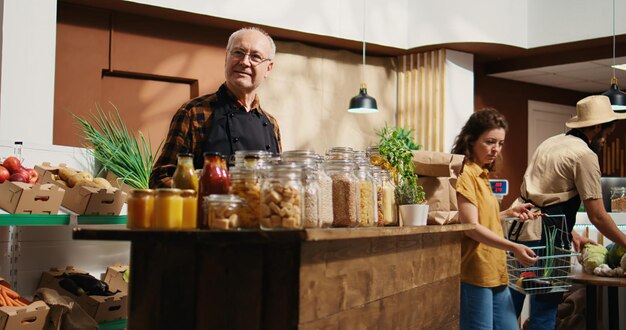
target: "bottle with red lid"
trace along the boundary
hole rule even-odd
[[[204,158],[204,163],[201,175],[199,181],[198,202],[198,206],[197,210],[198,216],[197,220],[198,228],[205,229],[209,228],[206,222],[206,216],[202,205],[205,196],[208,196],[212,194],[228,194],[230,184],[226,159],[220,153],[214,152],[206,152],[203,154]]]

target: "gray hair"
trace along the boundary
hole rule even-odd
[[[260,28],[252,26],[248,26],[250,27],[244,27],[234,32],[230,35],[226,49],[228,51],[230,51],[233,43],[237,36],[246,31],[257,31],[261,33],[265,36],[266,36],[270,44],[271,49],[270,50],[269,59],[274,59],[276,52],[276,46],[272,38],[267,32]]]

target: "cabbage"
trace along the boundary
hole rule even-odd
[[[589,273],[593,273],[594,268],[606,263],[606,259],[608,252],[606,248],[601,245],[597,245],[588,243],[583,247],[582,256],[582,264],[585,272]]]

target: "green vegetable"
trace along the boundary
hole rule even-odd
[[[420,146],[415,143],[412,137],[412,130],[406,130],[402,128],[394,127],[389,127],[386,125],[378,134],[380,138],[379,143],[379,147],[380,155],[386,159],[393,167],[392,171],[397,184],[395,194],[397,205],[417,204],[421,204],[425,202],[425,193],[422,186],[417,184],[417,176],[414,172],[415,165],[412,160],[413,157],[412,150],[419,150]]]
[[[88,149],[97,160],[107,169],[123,180],[127,184],[137,189],[149,189],[149,179],[155,160],[150,141],[145,138],[141,132],[138,133],[139,139],[128,131],[117,109],[114,105],[115,115],[105,114],[101,107],[96,103],[97,115],[91,115],[91,121],[95,122],[95,126],[91,124],[89,120],[73,115],[83,129]],[[154,154],[158,154],[161,147],[161,143]]]
[[[619,266],[622,256],[626,253],[626,249],[614,243],[612,243],[607,246],[608,253],[607,258],[607,263],[611,268],[615,268]]]
[[[582,260],[582,264],[585,272],[592,273],[594,269],[604,263],[605,265],[608,251],[604,246],[587,243],[583,248],[581,256]]]
[[[129,282],[129,279],[130,267],[129,267],[123,272],[122,277],[123,281],[127,283]]]

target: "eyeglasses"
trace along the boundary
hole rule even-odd
[[[245,56],[248,56],[251,64],[256,66],[266,61],[272,60],[268,58],[264,58],[260,55],[256,53],[247,53],[242,50],[232,50],[231,52],[230,50],[230,55],[234,58],[238,60],[241,60],[245,58]]]

